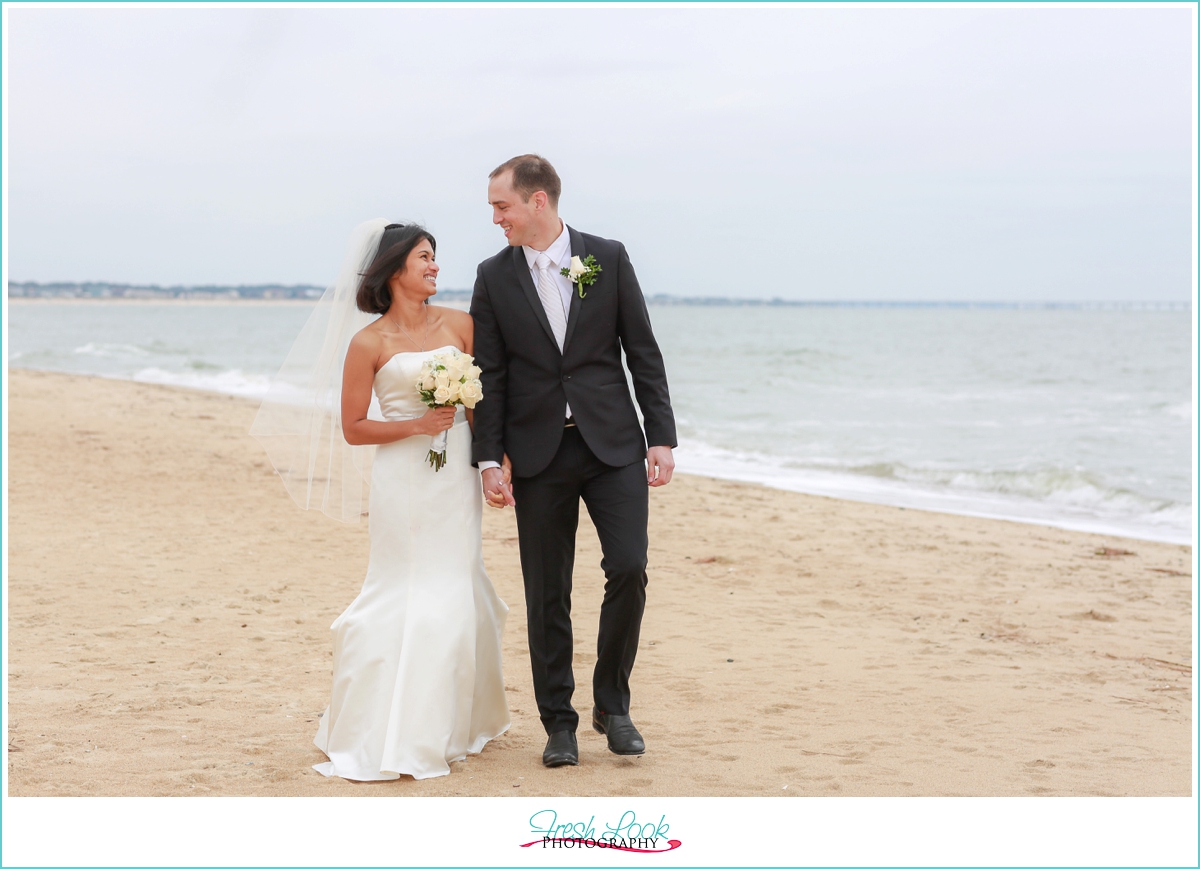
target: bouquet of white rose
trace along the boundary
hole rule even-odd
[[[460,405],[472,410],[483,397],[480,379],[481,369],[474,365],[474,359],[471,355],[455,350],[436,354],[424,363],[417,380],[416,387],[422,401],[431,408]],[[444,431],[434,436],[428,456],[429,463],[438,471],[445,465],[448,433]]]

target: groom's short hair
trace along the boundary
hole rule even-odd
[[[526,203],[534,193],[540,190],[544,191],[553,207],[557,207],[561,191],[561,182],[557,172],[547,159],[535,154],[525,154],[510,159],[493,170],[489,175],[489,181],[510,170],[512,174],[512,186],[522,197]]]

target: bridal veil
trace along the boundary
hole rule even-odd
[[[318,509],[339,521],[358,522],[367,504],[375,445],[348,445],[342,433],[340,414],[341,386],[344,362],[351,337],[376,318],[357,309],[356,297],[361,275],[371,266],[388,220],[377,218],[358,225],[352,235],[336,281],[326,289],[293,345],[261,405],[249,433],[260,441],[294,501],[303,509]],[[373,398],[370,418],[383,419]]]

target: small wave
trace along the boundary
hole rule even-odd
[[[679,471],[758,483],[776,488],[826,496],[935,511],[1013,520],[1085,531],[1187,544],[1192,540],[1192,505],[1173,501],[1149,498],[1124,490],[1107,488],[1087,473],[1063,470],[1014,471],[973,471],[911,468],[901,463],[841,464],[832,461],[804,464],[791,460],[741,454],[696,442],[684,442],[678,451],[677,464]]]
[[[74,348],[73,352],[78,355],[84,355],[108,358],[147,357],[151,354],[143,349],[134,345],[127,344],[97,343],[90,342],[79,347]]]
[[[1052,500],[1077,506],[1092,506],[1126,493],[1115,490],[1107,490],[1095,476],[1086,472],[1060,469],[1044,469],[1013,471],[981,471],[940,468],[916,468],[900,463],[878,463],[869,465],[844,467],[849,472],[932,487],[1024,497],[1039,500]],[[1150,510],[1162,506],[1163,502],[1143,499],[1142,506]]]
[[[239,370],[227,370],[211,374],[192,371],[182,372],[172,372],[157,368],[145,368],[135,374],[132,379],[139,382],[178,386],[252,398],[261,398],[266,395],[270,387],[270,377],[266,375],[245,374]]]

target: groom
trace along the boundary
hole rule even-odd
[[[580,497],[584,502],[600,537],[605,582],[593,683],[592,727],[606,735],[609,749],[619,755],[643,755],[644,741],[629,718],[630,683],[646,596],[648,488],[670,482],[676,434],[662,357],[654,337],[642,293],[623,244],[567,228],[556,212],[562,183],[548,160],[525,154],[505,162],[489,175],[488,195],[494,222],[503,229],[509,246],[479,265],[470,310],[475,323],[474,348],[486,398],[475,408],[474,460],[483,473],[483,489],[490,505],[516,507],[535,695],[548,739],[542,762],[549,767],[578,764],[577,713],[570,703],[573,694],[571,601],[572,575]],[[593,256],[593,270],[576,283],[559,272]],[[621,358],[622,349],[646,426],[644,436],[630,396]],[[499,464],[506,452],[512,463],[512,486],[506,484]]]

